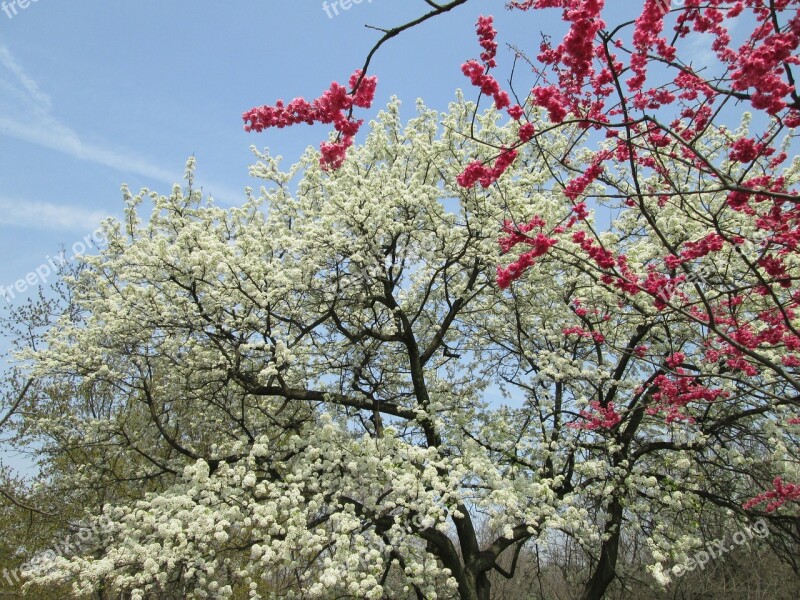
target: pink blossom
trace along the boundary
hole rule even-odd
[[[585,421],[580,423],[573,423],[569,424],[570,427],[589,430],[604,429],[611,429],[621,421],[621,417],[615,408],[613,403],[609,403],[605,407],[599,401],[592,401],[589,405],[591,410],[581,410],[580,417]]]
[[[773,512],[788,502],[800,502],[800,485],[789,483],[784,483],[781,477],[776,477],[773,482],[773,489],[762,493],[744,503],[743,507],[746,511],[762,503],[769,502],[765,508],[765,512]]]
[[[266,105],[252,109],[244,113],[245,130],[259,132],[272,127],[280,128],[301,123],[312,124],[316,122],[333,124],[340,137],[335,143],[321,143],[321,157],[320,162],[323,168],[338,168],[344,160],[347,148],[352,145],[354,136],[362,124],[362,120],[353,120],[349,113],[353,107],[369,108],[373,100],[377,82],[377,77],[362,77],[360,71],[355,71],[350,78],[351,92],[336,82],[332,83],[329,89],[313,102],[309,102],[301,98],[296,98],[286,105],[279,99],[274,106]]]

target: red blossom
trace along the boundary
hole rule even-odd
[[[519,134],[520,141],[527,142],[534,137],[535,133],[535,126],[531,123],[527,123],[520,127]]]
[[[493,97],[496,108],[499,110],[510,106],[510,98],[506,91],[501,90],[499,83],[492,76],[485,72],[485,67],[476,61],[472,60],[462,64],[462,71],[470,80],[472,84],[480,89],[482,93]]]
[[[477,31],[479,38],[479,42],[484,51],[480,57],[486,66],[491,68],[497,65],[495,59],[497,48],[497,43],[495,39],[497,33],[493,26],[493,16],[479,16],[477,24]]]
[[[591,339],[598,343],[602,343],[606,340],[603,334],[598,331],[591,331],[585,330],[579,326],[573,326],[562,329],[562,333],[566,336],[574,335],[583,338]]]
[[[774,148],[769,147],[763,143],[759,143],[750,138],[740,138],[730,145],[731,150],[729,156],[731,160],[743,163],[748,163],[753,161],[760,156],[768,156],[774,153]]]
[[[681,352],[677,352],[667,357],[665,361],[666,365],[671,368],[675,368],[681,366],[686,359],[685,354]]]
[[[546,223],[538,216],[532,219],[529,223],[517,226],[508,221],[504,223],[503,229],[509,234],[500,238],[500,247],[505,254],[518,244],[529,245],[531,249],[523,253],[507,267],[498,266],[496,281],[500,289],[506,289],[514,281],[520,278],[524,272],[534,264],[535,259],[546,254],[548,250],[558,242],[556,238],[551,238],[541,232],[533,236],[527,234],[534,228],[543,228]]]
[[[570,200],[575,201],[584,193],[588,186],[597,180],[603,173],[603,162],[609,158],[612,153],[608,152],[601,152],[595,155],[589,167],[585,170],[583,174],[571,180],[565,187],[565,194]]]
[[[653,382],[653,386],[658,389],[653,395],[654,406],[648,408],[647,412],[652,415],[661,411],[666,412],[666,422],[680,421],[694,422],[694,418],[688,415],[684,411],[688,404],[699,401],[713,402],[722,397],[727,397],[727,393],[719,389],[706,387],[700,383],[696,377],[686,375],[683,369],[675,368],[675,373],[671,375],[658,375]],[[672,357],[670,366],[676,367],[676,357],[681,356],[681,363],[684,357],[678,353]]]
[[[517,104],[510,106],[506,109],[509,116],[513,119],[517,121],[524,115],[524,111],[522,107]]]
[[[533,90],[533,100],[536,105],[546,109],[548,111],[550,120],[554,123],[559,123],[564,121],[569,111],[569,104],[565,95],[555,86],[549,86],[547,87],[538,87]]]
[[[495,161],[494,165],[490,166],[486,166],[479,161],[474,161],[467,166],[462,173],[457,176],[457,183],[462,187],[468,188],[480,183],[485,189],[500,178],[500,177],[513,163],[517,155],[515,150],[504,149]]]
[[[765,508],[765,512],[773,512],[788,502],[800,502],[800,485],[789,483],[784,483],[781,477],[776,477],[773,482],[774,489],[762,493],[744,503],[742,507],[746,510],[751,509],[760,504],[768,502]]]
[[[712,252],[719,252],[724,246],[725,241],[722,236],[716,233],[711,233],[695,242],[690,241],[685,243],[681,252],[681,262],[703,257]],[[674,268],[675,264],[672,257],[666,257],[665,262],[670,268]]]
[[[594,242],[584,231],[575,231],[572,236],[573,242],[577,243],[601,269],[610,269],[617,265],[612,253]]]
[[[580,416],[583,421],[569,424],[567,425],[573,428],[590,430],[603,429],[611,429],[621,421],[621,417],[615,408],[613,403],[603,406],[599,401],[592,401],[589,405],[591,410],[581,410]]]
[[[692,198],[676,185],[669,161],[681,161],[701,181],[718,182],[727,195],[727,204],[707,224],[716,229],[697,240],[663,244],[663,273],[652,260],[643,274],[634,272],[623,255],[616,256],[584,231],[573,232],[572,239],[586,255],[585,265],[599,266],[598,281],[621,292],[620,307],[642,290],[651,295],[658,310],[676,306],[675,318],[688,318],[703,329],[698,357],[728,370],[726,376],[752,378],[771,368],[758,358],[762,349],[778,350],[783,368],[800,368],[800,339],[790,327],[800,291],[792,295],[792,304],[783,300],[797,278],[794,253],[800,249],[800,210],[796,192],[774,173],[789,157],[776,146],[781,128],[800,127],[800,106],[791,67],[800,64],[800,14],[797,0],[688,0],[678,3],[667,0],[645,0],[629,38],[612,28],[608,38],[601,17],[604,2],[598,0],[529,0],[509,3],[509,7],[524,10],[560,8],[569,30],[559,44],[542,43],[534,71],[537,81],[530,94],[532,104],[545,110],[553,126],[568,121],[600,130],[600,138],[619,141],[612,150],[595,151],[588,162],[577,163],[574,152],[562,158],[564,166],[576,172],[564,187],[574,214],[553,230],[563,234],[585,217],[584,194],[606,172],[611,181],[619,167],[645,169],[650,180],[636,195],[621,199],[622,209],[640,212],[645,222],[657,223],[659,209],[680,207]],[[705,380],[685,374],[682,366],[689,360],[681,351],[664,358],[672,373],[657,377],[650,413],[664,413],[668,422],[694,420],[685,410],[692,402],[714,402],[728,395]],[[697,302],[686,283],[695,271],[683,270],[686,263],[735,248],[747,261],[732,257],[751,276],[732,283],[735,292],[707,282],[709,302]],[[704,147],[704,136],[715,127],[721,106],[728,101],[746,102],[763,115],[775,117],[757,136],[738,137],[714,151]],[[691,55],[680,55],[682,39],[695,32],[706,36],[721,68],[694,70]],[[776,480],[775,488],[750,502],[770,501],[767,511],[800,496],[797,486]],[[748,216],[757,233],[746,239],[720,227],[728,210]],[[593,402],[591,411],[581,412],[589,429],[617,423],[613,417],[606,423],[604,408]],[[577,326],[564,329],[565,334],[591,340],[593,333]],[[591,313],[577,302],[573,311],[585,321]],[[735,164],[730,171],[719,169],[723,158]],[[644,359],[648,352],[637,345],[634,354]],[[744,42],[733,47],[733,28]],[[756,309],[774,300],[778,305],[768,309]],[[657,79],[647,71],[657,62]],[[713,257],[717,269],[727,257]],[[669,19],[674,32],[664,33]],[[653,210],[648,197],[658,201]],[[744,181],[735,176],[744,171]],[[720,269],[723,280],[728,269]]]
[[[242,115],[246,131],[260,132],[268,128],[280,128],[301,123],[312,124],[316,122],[332,124],[340,136],[338,141],[330,143],[326,142],[321,144],[321,157],[320,162],[323,168],[338,168],[344,160],[347,148],[352,145],[354,136],[362,124],[362,120],[355,120],[348,114],[354,107],[369,108],[373,100],[377,83],[377,77],[361,77],[361,71],[356,71],[351,76],[349,81],[352,92],[335,82],[318,98],[311,103],[298,97],[286,105],[279,99],[274,106],[266,105],[249,110]]]

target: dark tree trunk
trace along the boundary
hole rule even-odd
[[[467,570],[464,575],[463,584],[459,586],[459,596],[461,600],[490,600],[490,595],[491,585],[486,572],[482,572],[474,573]]]
[[[609,514],[605,524],[604,532],[608,538],[602,545],[599,560],[594,572],[586,585],[582,600],[602,600],[609,585],[613,582],[616,575],[616,569],[619,547],[622,517],[622,505],[615,497],[609,508]]]

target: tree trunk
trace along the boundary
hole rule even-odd
[[[622,513],[622,505],[615,497],[609,508],[609,513],[604,530],[608,539],[603,542],[599,560],[594,572],[586,585],[582,600],[601,600],[609,586],[613,581],[616,575],[616,566],[618,555],[621,529]]]
[[[464,585],[459,587],[459,596],[461,600],[490,600],[490,596],[491,584],[486,573],[482,571],[474,574],[471,570],[466,570],[463,577]]]

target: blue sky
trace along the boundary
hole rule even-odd
[[[334,80],[345,82],[351,71],[360,66],[379,33],[364,26],[394,27],[430,10],[424,0],[362,0],[346,9],[321,0],[268,1],[238,0],[233,2],[132,0],[61,2],[54,0],[6,1],[0,5],[0,255],[0,286],[7,290],[57,256],[63,245],[66,256],[96,229],[102,217],[121,215],[121,184],[168,193],[173,183],[180,182],[187,157],[196,155],[199,184],[223,206],[241,203],[245,186],[254,184],[247,174],[253,144],[291,160],[326,137],[326,128],[299,127],[257,134],[243,132],[241,114],[251,107],[297,96],[316,97]],[[459,66],[479,53],[473,25],[480,13],[495,13],[501,43],[509,41],[535,52],[542,32],[560,32],[560,9],[529,14],[504,10],[504,0],[475,0],[390,41],[376,56],[371,71],[380,77],[374,109],[363,114],[368,119],[395,94],[404,100],[409,117],[418,96],[430,106],[444,109],[458,87],[470,88]],[[14,306],[30,294],[14,292]],[[511,54],[501,51],[501,63],[510,64]],[[528,85],[524,72],[520,90]]]

